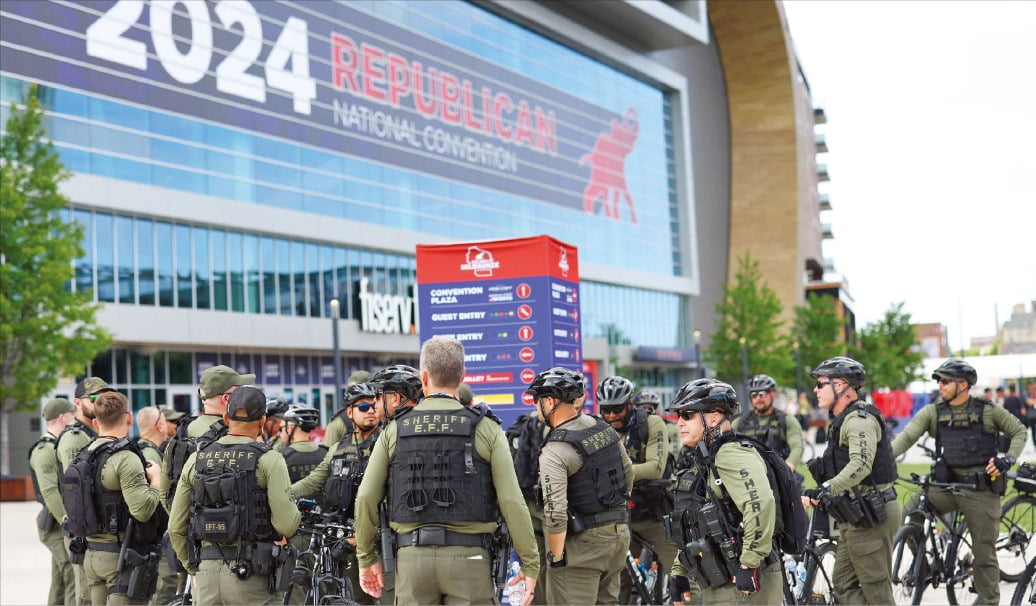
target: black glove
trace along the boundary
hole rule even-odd
[[[804,490],[803,495],[813,500],[819,501],[820,503],[825,504],[828,502],[830,495],[830,491],[829,487],[821,486]]]
[[[735,576],[735,582],[737,589],[744,592],[754,593],[760,590],[759,579],[759,574],[760,568],[739,568]]]
[[[993,460],[994,465],[1001,474],[1006,473],[1012,466],[1014,462],[1008,459],[1010,458],[998,457]]]
[[[690,591],[690,583],[688,577],[676,576],[670,577],[670,597],[673,602],[681,601],[682,603],[684,594]]]

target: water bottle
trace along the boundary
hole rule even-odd
[[[807,569],[804,563],[797,563],[797,568],[798,578],[800,583],[805,583],[807,576]]]
[[[513,606],[520,606],[524,601],[526,594],[526,588],[524,579],[511,586],[511,581],[517,576],[520,571],[520,563],[516,561],[510,564],[505,584],[505,588],[508,596],[508,602]]]
[[[788,578],[789,586],[794,589],[797,584],[797,568],[798,564],[792,556],[785,554],[784,557],[784,569]]]
[[[650,568],[646,572],[646,576],[644,584],[648,592],[652,591],[653,588],[658,576],[658,572],[659,566],[657,562],[652,562]]]

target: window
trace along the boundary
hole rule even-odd
[[[202,227],[193,227],[194,247],[194,257],[196,281],[196,306],[200,309],[211,309],[211,278],[209,244],[209,230]]]
[[[193,280],[191,232],[189,227],[184,225],[176,225],[175,230],[176,239],[175,246],[177,290],[178,297],[177,301],[178,307],[188,308],[193,306],[193,295],[194,285]]]
[[[245,284],[247,305],[246,310],[251,313],[259,313],[261,300],[261,286],[259,268],[259,238],[253,235],[245,235],[243,240],[244,246],[244,256]]]
[[[264,237],[261,240],[261,260],[263,303],[262,312],[269,314],[276,314],[278,310],[277,270],[276,247],[275,242],[272,238]]]
[[[156,236],[158,256],[158,276],[159,302],[161,306],[174,306],[173,244],[172,239],[172,224],[159,221],[156,225]]]
[[[307,315],[307,292],[305,266],[305,248],[303,243],[299,242],[292,242],[291,245],[292,272],[294,280],[293,286],[294,296],[294,315],[303,317]]]
[[[230,289],[231,311],[240,312],[245,311],[244,302],[245,288],[244,281],[243,252],[242,237],[241,233],[230,232],[227,236],[229,273],[230,277]]]
[[[98,301],[114,302],[116,300],[115,293],[115,275],[113,238],[114,240],[113,218],[111,214],[95,213],[95,244],[97,264],[98,290]]]
[[[75,278],[75,291],[94,294],[94,240],[93,217],[91,212],[83,210],[74,210],[73,215],[73,220],[80,224],[83,229],[84,236],[83,245],[84,255],[74,262]]]
[[[225,232],[218,230],[210,230],[212,256],[211,261],[213,276],[212,290],[213,294],[213,309],[224,311],[228,310],[228,286],[226,241]]]
[[[115,218],[116,226],[116,239],[118,271],[118,301],[121,303],[136,304],[136,297],[135,279],[136,271],[134,257],[134,230],[133,221],[130,217],[120,216]]]
[[[138,265],[138,277],[139,301],[141,305],[156,305],[156,290],[155,281],[156,277],[155,264],[153,225],[152,221],[139,218],[136,222],[136,250]]]

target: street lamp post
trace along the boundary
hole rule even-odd
[[[748,400],[748,359],[746,347],[746,337],[740,337],[739,340],[741,354],[743,381],[743,396],[747,402]]]
[[[701,331],[697,329],[693,330],[694,347],[696,366],[696,373],[700,379],[705,377],[705,371],[702,364],[701,353],[701,346],[700,342],[701,338]]]
[[[330,307],[332,319],[333,353],[334,377],[335,392],[332,401],[332,412],[338,410],[342,395],[342,379],[341,356],[339,337],[339,317],[340,303],[337,298],[332,298],[330,302]]]

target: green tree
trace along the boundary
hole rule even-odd
[[[12,410],[33,409],[39,405],[39,400],[56,386],[59,377],[78,374],[95,356],[110,344],[110,335],[95,324],[96,307],[88,293],[72,292],[69,288],[73,274],[73,261],[82,255],[83,228],[60,217],[68,201],[58,190],[58,184],[70,176],[50,143],[44,140],[43,117],[35,85],[29,90],[24,111],[13,105],[0,146],[0,316],[0,383],[3,391],[0,397],[0,442],[0,472],[9,473],[8,416]]]
[[[880,321],[866,325],[859,333],[859,345],[850,345],[850,355],[865,366],[868,378],[867,384],[870,389],[888,388],[893,389],[903,389],[916,380],[922,379],[923,355],[911,321],[911,315],[902,311],[904,301],[891,305]]]
[[[704,359],[715,369],[717,376],[740,390],[743,376],[742,363],[742,337],[747,357],[749,378],[755,374],[765,373],[785,382],[793,376],[794,364],[789,340],[779,334],[782,322],[777,319],[782,311],[782,306],[775,292],[763,281],[758,263],[747,254],[738,259],[738,269],[733,284],[728,284],[722,301],[716,305],[717,325],[709,346],[703,352]]]
[[[798,349],[801,371],[805,378],[806,367],[814,367],[824,360],[836,356],[845,354],[846,346],[841,337],[845,325],[838,315],[836,301],[833,297],[811,293],[807,295],[806,305],[795,307],[795,318],[792,337]],[[789,385],[795,384],[795,377],[793,377]]]

